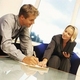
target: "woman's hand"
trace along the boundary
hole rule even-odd
[[[64,52],[63,53],[64,57],[69,58],[70,57],[70,53]]]
[[[39,64],[38,65],[42,67],[47,67],[46,63],[47,65],[47,59],[43,59],[43,61],[39,62]]]

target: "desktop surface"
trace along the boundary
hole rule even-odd
[[[16,61],[12,59],[7,57],[8,58],[3,57],[5,58],[1,57],[0,60],[0,80],[80,80],[80,77],[69,73],[66,73],[66,72],[51,68],[50,68],[47,70],[34,68],[30,68],[30,67],[23,64],[18,61]]]

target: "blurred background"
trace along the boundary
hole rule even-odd
[[[80,31],[79,33],[80,29],[80,0],[19,0],[13,1],[15,0],[10,0],[4,1],[6,0],[0,0],[0,17],[5,14],[12,13],[16,14],[17,16],[20,6],[22,6],[24,4],[32,4],[39,10],[40,14],[36,19],[34,24],[33,24],[29,30],[30,30],[30,36],[33,42],[42,43],[48,43],[50,42],[53,35],[57,34],[61,34],[66,26],[70,24],[76,26],[78,29],[78,36],[76,40],[77,44],[74,50],[76,53],[76,54],[80,56]]]

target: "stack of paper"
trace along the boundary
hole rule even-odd
[[[29,65],[22,62],[19,62],[24,65],[28,68],[28,69],[40,72],[47,73],[49,69],[50,68],[39,67],[41,66],[35,65]]]

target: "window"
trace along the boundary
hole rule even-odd
[[[40,41],[45,43],[49,43],[53,35],[60,33],[62,33],[63,29],[69,24],[70,24],[74,8],[76,0],[71,0],[73,1],[69,0],[64,1],[66,0],[41,0],[40,4],[38,9],[39,9],[40,14],[38,18],[37,18],[35,23],[32,28],[31,33],[32,37],[31,37],[32,39],[34,34],[35,35],[39,38],[40,38]],[[33,39],[35,41],[38,39]]]
[[[31,31],[31,37],[33,41],[37,42],[48,43],[50,42],[53,35],[62,33],[64,29],[68,24],[72,24],[76,26],[78,29],[79,32],[80,30],[80,23],[79,25],[80,21],[80,10],[79,6],[80,4],[80,0],[40,0],[39,1],[40,1],[40,3],[38,9],[40,13],[40,14],[35,21],[35,25],[34,23],[33,25],[30,31]],[[80,31],[78,34],[78,38],[76,40],[78,44],[76,46],[76,50],[79,50],[80,52],[79,46],[80,48]],[[28,1],[32,1],[30,2],[34,1],[34,3],[31,3],[34,5],[38,0],[29,0],[25,0]]]

